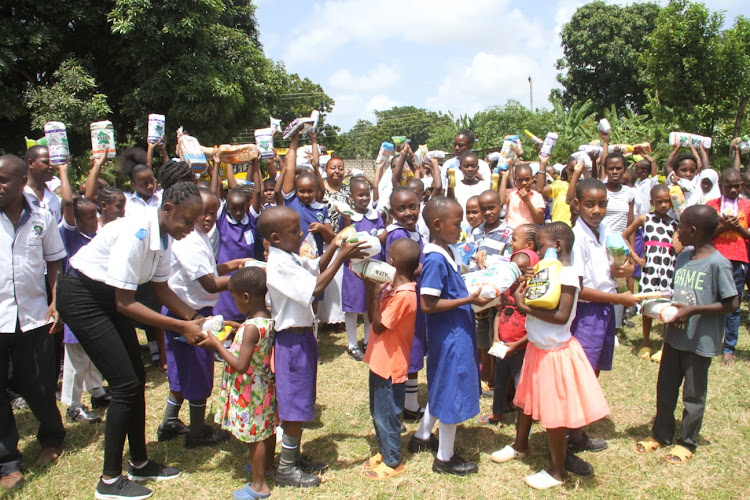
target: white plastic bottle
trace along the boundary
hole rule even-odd
[[[351,267],[353,271],[375,281],[383,283],[392,282],[395,277],[396,269],[385,262],[370,259],[366,259],[358,262],[352,262]]]
[[[554,149],[556,143],[558,139],[558,134],[554,132],[549,132],[546,137],[543,144],[539,155],[542,157],[550,157]]]

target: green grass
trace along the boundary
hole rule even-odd
[[[666,463],[663,449],[645,457],[635,454],[632,448],[635,441],[648,436],[655,409],[655,389],[658,365],[636,358],[640,343],[640,323],[621,334],[621,346],[616,348],[613,372],[603,373],[600,380],[613,414],[590,427],[591,436],[606,438],[611,446],[605,452],[581,454],[597,469],[594,480],[567,479],[564,488],[546,492],[533,491],[524,484],[523,477],[547,466],[547,438],[539,424],[533,427],[531,441],[532,451],[525,459],[500,465],[490,462],[489,454],[514,440],[514,426],[479,426],[474,419],[459,427],[456,445],[462,456],[479,461],[479,473],[466,479],[431,473],[432,455],[425,453],[413,456],[404,450],[407,473],[392,480],[373,481],[363,478],[361,464],[376,448],[368,404],[367,365],[352,361],[346,353],[346,339],[343,333],[321,333],[320,341],[323,363],[319,368],[316,418],[303,435],[303,452],[331,464],[319,489],[303,491],[271,485],[274,498],[426,498],[443,499],[470,498],[554,498],[561,495],[573,498],[741,498],[750,496],[750,346],[747,328],[741,328],[737,364],[723,368],[717,360],[711,365],[707,409],[697,454],[689,463],[680,467]],[[147,437],[151,457],[182,469],[185,473],[177,480],[152,485],[156,498],[177,500],[231,498],[231,492],[248,480],[243,469],[248,460],[247,447],[234,440],[212,449],[185,450],[181,440],[156,443],[156,429],[162,417],[168,390],[165,375],[149,367],[147,393]],[[23,499],[91,499],[100,473],[104,425],[68,424],[64,455],[48,470],[33,467],[39,448],[35,439],[36,421],[29,411],[16,412],[27,483],[22,491],[5,497]],[[403,449],[418,424],[407,424],[409,432],[402,437]],[[426,399],[425,375],[420,373],[420,400]],[[482,413],[490,412],[491,400],[481,399]],[[217,406],[215,397],[208,401],[209,413]],[[186,404],[180,418],[188,420]]]

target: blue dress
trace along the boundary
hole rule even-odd
[[[343,266],[342,291],[342,308],[344,312],[355,313],[366,313],[365,287],[364,282],[355,275],[349,268],[350,261],[346,261]],[[377,236],[384,228],[384,224],[380,215],[377,211],[371,209],[365,214],[356,214],[352,216],[353,224],[358,232],[366,232],[372,236]],[[384,260],[382,252],[371,258],[377,260]],[[353,219],[358,216],[362,217],[359,221]]]
[[[220,243],[216,262],[221,263],[240,258],[256,258],[255,246],[257,240],[256,217],[252,214],[247,212],[241,221],[236,221],[229,215],[225,204],[220,211],[216,223],[216,228],[220,235]],[[214,314],[223,315],[225,319],[243,323],[247,317],[238,310],[229,290],[220,293],[218,301],[214,309]]]
[[[288,195],[284,195],[284,205],[294,209],[298,214],[300,218],[300,229],[303,233],[302,238],[303,242],[309,233],[309,225],[315,222],[323,224],[332,222],[328,216],[327,205],[314,201],[308,205],[302,204],[296,195],[296,191],[294,191]],[[317,245],[317,256],[322,255],[324,242],[320,233],[315,233],[314,238]]]
[[[408,370],[408,374],[418,373],[424,366],[424,357],[426,352],[425,316],[421,310],[420,301],[417,299],[417,311],[415,323],[415,332],[410,355],[410,362]],[[398,223],[393,223],[386,228],[387,236],[384,254],[386,257],[391,244],[395,241],[402,238],[409,238],[418,242],[420,249],[420,263],[424,262],[424,252],[423,254],[424,243],[420,234],[416,231],[412,232],[406,229]],[[417,285],[417,295],[419,295],[419,290],[421,279],[419,276],[416,281]]]
[[[425,314],[427,341],[427,369],[429,413],[445,424],[458,424],[479,414],[479,400],[481,391],[478,352],[477,348],[474,316],[470,304],[439,313]],[[425,256],[421,278],[421,295],[438,296],[442,299],[455,299],[468,297],[469,293],[457,267],[458,258],[456,254],[449,256],[442,248],[430,243],[424,248]]]

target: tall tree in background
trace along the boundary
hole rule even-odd
[[[24,135],[39,134],[40,123],[53,118],[69,125],[74,153],[88,149],[88,125],[91,120],[110,119],[115,125],[118,142],[144,142],[147,113],[166,114],[168,131],[183,125],[206,145],[229,140],[243,129],[267,125],[269,115],[279,106],[290,110],[278,99],[293,90],[322,92],[321,88],[308,80],[287,73],[283,66],[265,57],[259,42],[253,4],[248,0],[211,0],[146,2],[139,0],[79,0],[73,2],[6,0],[0,6],[5,25],[0,38],[0,145],[21,153]],[[171,131],[167,137],[170,148],[174,146],[174,136]],[[325,103],[325,94],[317,96],[317,103]]]
[[[564,71],[556,77],[564,90],[553,90],[553,96],[558,97],[566,107],[575,102],[592,101],[595,112],[610,108],[613,103],[622,112],[627,106],[638,113],[647,101],[644,91],[645,83],[639,71],[639,55],[647,46],[647,38],[654,26],[660,7],[653,3],[636,3],[624,7],[606,4],[602,1],[596,1],[578,8],[569,22],[564,25],[561,34],[564,58],[557,61],[556,69]]]

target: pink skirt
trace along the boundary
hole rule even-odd
[[[579,342],[573,336],[564,347],[551,350],[540,349],[530,342],[527,346],[519,382],[513,403],[526,414],[541,422],[546,429],[563,428],[577,429],[605,417],[610,411],[594,372]]]

